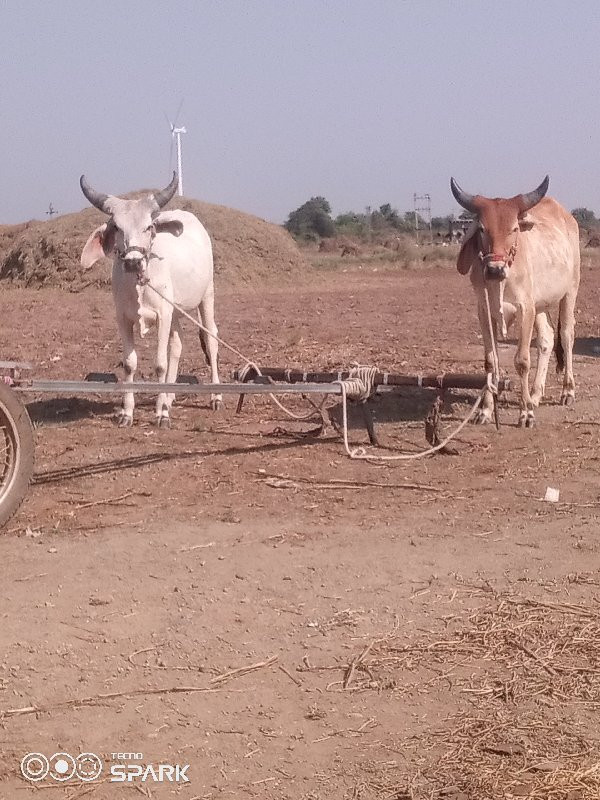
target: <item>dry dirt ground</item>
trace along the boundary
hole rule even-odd
[[[232,397],[225,412],[212,414],[205,398],[183,400],[174,407],[172,430],[156,430],[151,403],[140,404],[132,430],[114,427],[114,403],[101,398],[31,399],[30,412],[37,426],[36,481],[25,504],[0,535],[0,798],[108,798],[135,797],[387,800],[534,798],[546,800],[591,800],[600,796],[600,612],[598,446],[600,364],[597,359],[599,284],[592,268],[585,267],[578,310],[577,405],[569,410],[556,405],[560,389],[552,374],[535,430],[517,430],[514,394],[501,410],[502,429],[467,427],[457,443],[459,453],[381,467],[348,460],[338,439],[302,436],[312,425],[291,422],[262,398],[248,401],[238,417]],[[217,292],[220,334],[262,365],[319,367],[372,363],[397,371],[481,371],[481,349],[471,288],[452,268],[310,274],[292,290],[257,286]],[[0,316],[1,357],[31,360],[38,378],[81,378],[88,370],[115,371],[120,358],[110,295],[97,289],[82,294],[2,288]],[[376,401],[375,412],[383,446],[409,451],[424,445],[423,424],[432,394],[408,392]],[[98,781],[30,784],[19,776],[19,760],[30,752],[98,753],[105,767]],[[189,783],[108,782],[116,752],[143,753],[142,764],[189,764]],[[187,327],[182,371],[206,375],[195,332]],[[475,395],[456,393],[445,406],[446,430],[462,419]],[[152,337],[140,346],[142,374],[151,375]],[[221,373],[226,380],[238,361],[222,350]],[[558,505],[541,501],[547,486],[561,489]],[[502,346],[501,359],[512,375],[512,346]],[[354,425],[352,442],[365,443],[365,432]]]

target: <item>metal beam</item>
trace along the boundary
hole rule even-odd
[[[276,384],[235,384],[231,383],[213,384],[172,384],[152,382],[112,383],[84,381],[38,380],[21,380],[13,388],[19,392],[61,394],[100,394],[121,395],[128,392],[147,394],[174,393],[178,395],[211,394],[238,394],[242,393],[250,395],[269,394],[326,394],[341,395],[341,388],[338,384],[330,383]]]
[[[26,362],[4,361],[0,361],[0,369],[6,369],[13,370],[17,369],[26,370],[31,370],[32,366],[30,363]]]

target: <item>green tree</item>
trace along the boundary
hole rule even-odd
[[[446,216],[440,217],[433,217],[431,222],[433,228],[443,228],[448,230],[451,223],[455,221],[455,216],[452,214]]]
[[[405,211],[404,214],[402,222],[403,222],[403,230],[408,231],[413,231],[415,228],[415,211]],[[417,214],[418,224],[420,231],[428,227],[428,224],[423,218],[420,214]]]
[[[596,226],[600,221],[595,216],[594,212],[584,207],[572,209],[571,212],[581,227],[588,228]]]
[[[334,236],[336,232],[334,223],[331,217],[331,207],[327,200],[322,196],[313,197],[298,208],[290,213],[284,227],[293,235],[300,238],[312,238],[316,235],[325,238]]]
[[[335,217],[335,225],[336,231],[340,234],[362,237],[366,236],[369,230],[369,219],[366,214],[358,214],[354,212],[346,212]]]
[[[397,209],[393,208],[390,203],[386,203],[381,205],[379,209],[379,213],[386,223],[392,227],[397,229],[401,227],[401,221]]]

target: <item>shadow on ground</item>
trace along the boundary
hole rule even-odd
[[[99,401],[76,397],[61,398],[53,398],[46,400],[39,400],[27,403],[27,410],[31,420],[35,424],[46,424],[70,422],[88,418],[112,416],[115,412],[116,402],[112,401]]]
[[[575,339],[574,350],[573,349],[574,354],[579,355],[598,358],[600,355],[600,337],[583,337]]]

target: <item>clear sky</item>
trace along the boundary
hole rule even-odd
[[[599,145],[600,3],[596,0],[171,0],[3,0],[0,9],[1,106],[0,223],[43,217],[50,201],[61,214],[86,206],[77,182],[82,171],[99,191],[114,193],[167,184],[175,161],[165,114],[173,119],[183,98],[177,124],[188,127],[183,140],[185,192],[188,196],[245,210],[278,223],[313,194],[327,197],[336,213],[389,203],[403,211],[412,207],[413,192],[431,194],[434,216],[457,210],[447,184],[452,174],[467,191],[501,197],[532,190],[549,172],[551,194],[569,208],[586,205],[600,214],[600,149]]]

